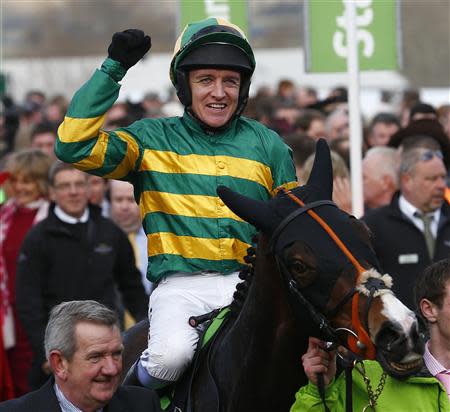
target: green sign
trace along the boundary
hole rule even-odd
[[[306,62],[306,71],[313,72],[342,72],[347,70],[347,55],[348,51],[346,29],[346,10],[349,0],[309,0],[306,4],[305,16]],[[356,34],[358,43],[359,61],[360,70],[394,70],[399,68],[400,32],[398,22],[399,21],[397,0],[360,0],[354,2],[356,13]]]
[[[179,32],[189,23],[211,17],[222,18],[240,27],[248,37],[247,0],[180,0]]]
[[[6,94],[6,76],[4,74],[0,73],[0,96],[2,96]]]

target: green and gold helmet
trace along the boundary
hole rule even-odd
[[[177,40],[170,68],[170,78],[176,89],[178,97],[183,105],[187,107],[191,106],[191,93],[188,78],[188,72],[193,69],[204,68],[220,68],[234,70],[241,73],[241,84],[238,107],[236,111],[236,115],[240,114],[247,103],[250,85],[250,80],[255,68],[255,59],[251,46],[240,28],[221,18],[210,18],[187,25]]]

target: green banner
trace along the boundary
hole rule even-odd
[[[305,16],[306,62],[306,72],[342,72],[347,70],[347,61],[346,8],[349,0],[309,0],[306,4]],[[356,10],[356,28],[357,34],[360,70],[394,70],[399,68],[400,32],[397,0],[360,0],[354,2]]]
[[[2,96],[6,94],[6,76],[2,73],[0,73],[0,96]]]
[[[180,32],[188,23],[210,17],[223,18],[240,27],[248,37],[247,0],[179,0],[180,6],[179,23],[178,32]]]

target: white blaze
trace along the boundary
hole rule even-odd
[[[382,314],[389,320],[397,324],[399,324],[406,336],[409,336],[413,324],[415,323],[416,319],[414,312],[412,311],[406,306],[392,293],[384,293],[381,297],[383,304],[383,309]]]

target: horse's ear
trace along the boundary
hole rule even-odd
[[[270,233],[272,228],[271,228],[270,224],[273,220],[272,213],[266,202],[253,199],[237,193],[225,186],[217,186],[217,194],[232,211],[241,218],[263,232]]]
[[[333,188],[333,174],[330,150],[328,145],[325,139],[319,139],[316,144],[316,148],[314,161],[312,169],[308,180],[307,185],[314,186],[321,189],[322,198],[331,200]]]

